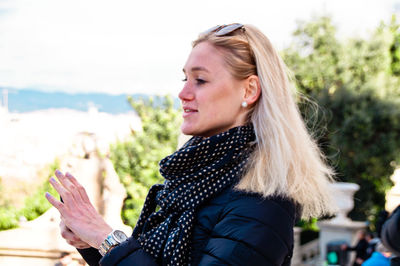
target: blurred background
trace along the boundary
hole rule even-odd
[[[317,139],[327,158],[351,199],[340,228],[344,226],[352,233],[340,237],[351,245],[359,231],[369,231],[378,239],[380,227],[385,218],[400,202],[400,188],[396,186],[400,174],[395,174],[400,162],[400,28],[400,0],[325,0],[239,1],[231,0],[177,1],[124,1],[0,0],[0,239],[13,239],[0,246],[0,265],[23,265],[29,257],[29,265],[77,265],[80,257],[58,237],[58,216],[48,211],[50,207],[42,195],[49,190],[54,194],[47,181],[56,168],[74,173],[88,188],[92,198],[101,213],[110,219],[115,216],[126,225],[134,227],[149,186],[162,180],[158,172],[158,161],[173,151],[185,138],[178,133],[181,116],[177,96],[183,84],[182,68],[191,49],[191,43],[199,33],[215,25],[237,22],[255,25],[265,33],[280,52],[293,75],[293,81],[301,94],[310,98],[311,102],[300,96],[298,102],[311,134]],[[316,265],[325,260],[327,243],[333,239],[323,231],[332,217],[321,220],[302,221],[299,225],[298,258],[293,265]],[[113,206],[117,211],[116,215],[106,206]],[[29,239],[48,239],[41,243]]]

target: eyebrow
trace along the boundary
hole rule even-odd
[[[206,67],[197,66],[199,67],[195,67],[191,68],[191,72],[200,71],[208,72],[210,71],[205,68]],[[184,68],[182,69],[184,73],[186,73],[185,69]]]

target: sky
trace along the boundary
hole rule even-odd
[[[367,36],[382,20],[388,22],[395,11],[400,9],[400,0],[282,0],[278,1],[258,0],[203,0],[199,1],[185,0],[150,0],[146,1],[126,0],[0,0],[0,88],[23,89],[32,89],[44,91],[59,91],[72,93],[93,92],[103,92],[113,94],[127,93],[168,94],[177,95],[183,85],[182,69],[191,49],[191,43],[199,33],[215,25],[237,22],[254,25],[266,34],[278,50],[290,45],[298,21],[306,21],[318,15],[331,15],[341,37],[356,36]]]

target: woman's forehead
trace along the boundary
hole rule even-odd
[[[183,72],[193,71],[191,72],[198,71],[211,72],[219,69],[225,66],[224,65],[223,54],[216,48],[212,45],[208,43],[204,42],[205,43],[200,43],[193,48],[184,67]]]

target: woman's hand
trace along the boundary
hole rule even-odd
[[[67,228],[72,231],[72,233],[82,241],[95,248],[99,248],[101,244],[108,234],[112,232],[112,228],[105,222],[101,216],[95,209],[91,203],[84,188],[71,174],[67,173],[64,175],[57,169],[55,173],[59,181],[58,183],[53,177],[49,181],[63,199],[62,203],[47,192],[46,195],[47,200],[60,212],[62,220]]]
[[[67,243],[75,247],[75,248],[82,249],[90,248],[91,246],[85,242],[83,241],[78,237],[70,230],[66,227],[62,219],[60,223],[60,228],[62,237],[66,240]]]

